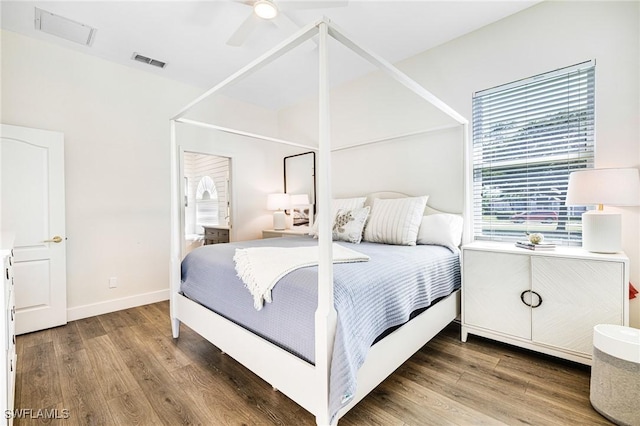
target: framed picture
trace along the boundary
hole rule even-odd
[[[290,210],[293,216],[293,226],[311,226],[313,223],[313,206],[311,204],[304,206],[297,206]]]

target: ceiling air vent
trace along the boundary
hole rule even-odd
[[[161,61],[144,56],[134,52],[132,58],[133,59],[137,61],[145,63],[156,67],[163,68],[166,66],[166,62]]]
[[[35,7],[35,29],[71,41],[88,46],[91,46],[97,30],[92,27],[69,19]]]

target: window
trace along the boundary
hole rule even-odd
[[[231,200],[229,196],[231,164],[231,158],[210,154],[184,151],[183,156],[183,175],[185,179],[185,198],[184,217],[185,235],[199,236],[204,233],[203,225],[210,226],[230,226]]]
[[[196,191],[196,224],[201,226],[204,225],[218,225],[218,216],[219,212],[218,199],[218,194],[213,179],[208,176],[203,176],[199,182]]]
[[[587,62],[476,93],[473,98],[473,206],[475,239],[508,240],[523,239],[524,232],[541,232],[547,237],[563,244],[579,243],[581,239],[581,215],[584,207],[566,206],[565,201],[569,173],[574,170],[593,167],[594,157],[595,61]]]

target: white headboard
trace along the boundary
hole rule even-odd
[[[391,199],[409,197],[413,196],[404,193],[392,191],[381,191],[367,194],[366,197],[365,206],[372,206],[374,198],[387,199]],[[434,208],[429,206],[429,202],[428,201],[423,215],[427,215],[439,213],[448,213],[463,214],[460,212],[447,212],[440,210]]]

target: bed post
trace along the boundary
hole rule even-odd
[[[170,227],[171,231],[170,248],[170,313],[172,332],[174,338],[179,337],[179,323],[177,311],[177,297],[180,285],[181,240],[180,219],[180,193],[178,185],[179,171],[178,155],[177,150],[175,120],[170,120],[171,134],[171,151],[170,155],[171,163],[171,209],[170,214],[171,222]]]
[[[334,305],[333,281],[332,242],[331,218],[329,213],[331,209],[330,124],[328,68],[328,34],[327,17],[318,23],[319,51],[319,168],[318,179],[320,216],[319,214],[319,257],[318,280],[318,306],[315,316],[315,363],[317,379],[317,397],[316,422],[320,425],[330,425],[329,398],[329,384],[331,360],[337,317]]]

